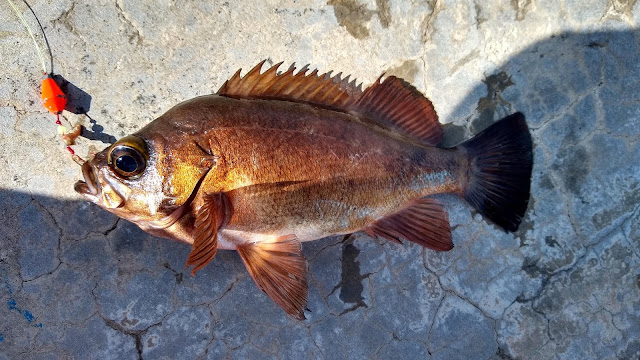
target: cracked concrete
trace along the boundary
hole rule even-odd
[[[6,3],[0,3],[0,143],[0,299],[0,359],[99,358],[109,359],[334,358],[511,359],[556,358],[640,359],[640,103],[640,6],[636,0],[542,1],[538,0],[413,2],[384,0],[265,2],[261,7],[247,1],[193,1],[189,2],[34,0],[31,4],[39,16],[53,48],[56,72],[64,77],[87,115],[62,114],[66,126],[81,122],[88,130],[75,149],[81,154],[138,129],[180,101],[213,92],[240,67],[248,69],[260,60],[293,62],[352,75],[368,85],[383,72],[403,76],[431,99],[446,130],[445,144],[454,145],[515,110],[526,114],[535,143],[530,207],[518,232],[506,235],[452,195],[439,196],[449,211],[455,249],[440,254],[414,245],[376,241],[363,234],[328,238],[303,245],[309,264],[309,302],[306,322],[293,321],[256,288],[236,253],[223,251],[194,278],[184,269],[189,247],[151,236],[79,198],[71,189],[81,173],[59,142],[53,117],[40,106],[38,61],[29,38]],[[34,29],[36,24],[24,8],[23,12]]]

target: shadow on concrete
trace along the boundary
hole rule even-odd
[[[90,130],[83,126],[81,136],[90,140],[97,140],[102,142],[106,144],[114,144],[117,140],[115,136],[105,133],[104,132],[104,127],[98,124],[96,120],[87,113],[84,114],[88,117],[92,125]]]
[[[76,114],[86,114],[90,110],[92,98],[89,94],[72,83],[59,74],[54,74],[53,78],[67,97],[67,103],[64,110]]]
[[[36,337],[51,348],[62,348],[68,354],[80,354],[100,348],[103,343],[77,341],[63,329],[69,324],[104,337],[122,336],[122,347],[139,352],[154,341],[140,343],[140,339],[151,324],[161,324],[171,305],[194,306],[221,298],[235,286],[233,280],[250,282],[239,259],[232,252],[224,252],[194,279],[183,278],[183,264],[189,252],[189,246],[150,236],[128,223],[85,201],[62,200],[0,188],[0,212],[4,215],[0,225],[0,296],[3,300],[0,312],[0,320],[0,352],[12,357],[31,350]],[[640,30],[584,33],[565,33],[534,44],[505,63],[498,72],[478,81],[478,87],[487,89],[485,98],[466,98],[463,104],[476,103],[475,110],[468,115],[468,126],[448,128],[445,145],[455,145],[498,119],[515,111],[524,112],[535,135],[536,148],[544,147],[555,158],[544,158],[538,150],[532,189],[532,208],[541,192],[560,187],[577,199],[588,199],[586,193],[596,188],[587,185],[592,179],[589,171],[599,163],[581,142],[601,130],[620,136],[638,136],[640,90]],[[613,222],[619,212],[637,205],[629,200],[628,191],[634,190],[612,182],[603,202],[580,204],[580,200],[562,199],[583,220],[577,219],[579,232],[607,230],[606,218],[600,226],[593,223],[594,216],[607,211]],[[235,319],[235,331],[246,334],[254,325],[241,313],[256,300],[261,304],[257,323],[289,324],[280,310],[251,285],[248,292],[236,294],[237,306],[221,310],[225,317]],[[86,113],[90,109],[91,96],[67,81],[63,81],[63,87],[69,95],[69,112]],[[371,304],[370,299],[356,298],[364,304],[353,312],[406,310],[411,297],[398,297],[400,302]],[[82,133],[87,137],[111,143],[116,139],[102,132],[103,128],[92,119],[93,128]],[[320,282],[340,279],[340,266],[312,275]],[[628,338],[608,339],[619,351],[618,356],[625,357],[624,347]],[[553,223],[559,213],[539,212],[536,220]],[[525,238],[534,225],[526,219],[518,236]],[[190,287],[180,288],[174,298],[162,293],[183,285],[187,280]],[[177,326],[162,336],[181,336],[182,328]],[[328,239],[303,246],[319,250]],[[588,245],[578,243],[561,251],[574,251]],[[128,281],[139,281],[142,291],[130,288]],[[527,238],[522,241],[532,245],[545,239]],[[604,124],[594,120],[596,112],[604,115]],[[362,287],[360,283],[344,282],[343,286]],[[358,254],[351,244],[342,248]],[[564,239],[556,237],[551,240],[562,245]],[[455,113],[463,113],[469,107],[461,107]],[[371,327],[370,332],[388,331]],[[551,123],[564,124],[556,128],[550,127]],[[114,320],[100,319],[103,314]],[[575,241],[589,241],[578,236]],[[618,154],[605,154],[612,159]]]
[[[60,75],[54,75],[53,78],[67,96],[67,103],[65,107],[65,110],[77,115],[81,114],[87,116],[91,124],[91,130],[83,126],[81,136],[91,140],[97,140],[107,144],[112,144],[116,142],[116,138],[112,135],[104,133],[104,127],[98,124],[97,120],[90,116],[89,113],[91,106],[92,96]]]

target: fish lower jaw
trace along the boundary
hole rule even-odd
[[[78,193],[80,194],[88,200],[94,203],[98,200],[98,196],[97,192],[92,192],[92,189],[88,186],[86,182],[79,180],[74,185],[74,190]]]

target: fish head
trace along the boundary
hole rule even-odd
[[[74,189],[88,200],[120,217],[131,221],[139,225],[151,223],[165,216],[163,209],[166,204],[168,197],[164,194],[162,177],[157,166],[159,155],[155,148],[154,141],[135,135],[129,135],[119,140],[82,165],[83,180],[76,182]]]

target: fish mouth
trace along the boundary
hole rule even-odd
[[[74,186],[74,190],[84,196],[92,200],[96,199],[100,191],[100,187],[95,174],[91,166],[87,160],[82,166],[82,170],[84,181],[80,180],[76,182]]]

